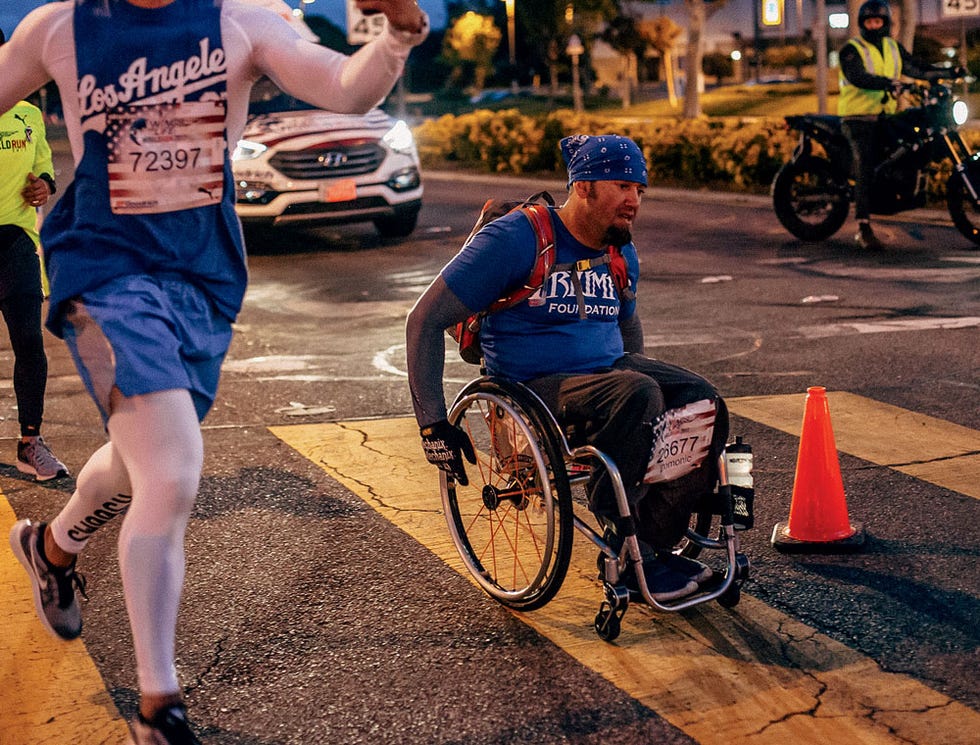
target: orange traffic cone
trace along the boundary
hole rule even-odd
[[[845,496],[825,388],[821,387],[808,388],[788,524],[778,522],[773,531],[771,542],[777,550],[789,552],[843,552],[860,550],[864,543],[865,537],[862,525],[849,520]]]

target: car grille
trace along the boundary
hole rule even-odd
[[[372,210],[389,207],[388,203],[383,197],[364,197],[351,201],[335,203],[314,202],[290,204],[283,212],[284,216],[325,214],[335,212],[351,212],[361,210]]]
[[[270,164],[288,178],[312,180],[347,177],[375,171],[385,158],[385,150],[376,143],[349,145],[293,151],[280,151],[269,160]]]

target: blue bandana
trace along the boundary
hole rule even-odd
[[[618,135],[574,135],[561,140],[560,145],[568,173],[568,186],[577,181],[628,181],[647,185],[647,171],[645,159],[642,152],[635,142],[628,138]]]

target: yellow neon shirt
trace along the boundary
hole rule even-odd
[[[38,240],[36,210],[25,202],[21,193],[27,182],[28,172],[38,176],[44,173],[54,178],[54,171],[50,147],[46,138],[46,131],[41,111],[31,104],[22,101],[0,116],[0,225],[16,225],[25,230],[37,244]]]

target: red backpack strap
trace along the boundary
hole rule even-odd
[[[630,301],[635,299],[635,293],[630,289],[628,268],[627,263],[619,247],[610,245],[607,250],[610,260],[610,270],[621,301]]]
[[[519,208],[531,224],[536,237],[535,262],[531,272],[525,284],[491,304],[487,310],[488,313],[496,312],[513,306],[528,298],[540,289],[550,274],[554,266],[556,256],[552,218],[548,206],[544,204],[532,204]]]

